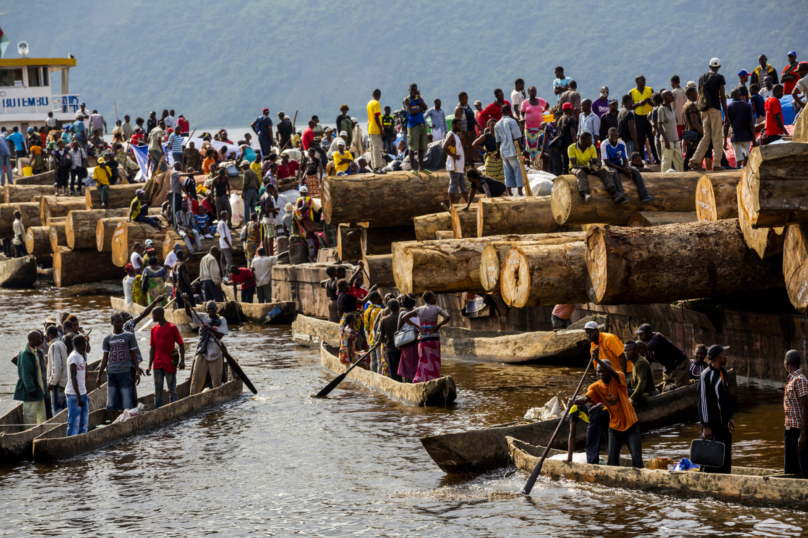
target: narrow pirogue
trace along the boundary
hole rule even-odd
[[[441,406],[451,404],[456,398],[456,387],[452,376],[444,376],[427,382],[410,384],[397,382],[390,378],[361,368],[356,366],[348,376],[348,379],[359,382],[373,389],[404,403],[419,406]],[[322,366],[327,369],[338,374],[345,372],[346,368],[339,360],[335,354],[339,351],[322,341],[320,349]]]
[[[541,473],[554,479],[565,479],[611,487],[627,488],[666,495],[674,495],[689,498],[696,496],[714,498],[721,501],[753,506],[763,506],[806,511],[808,507],[808,489],[801,475],[787,475],[777,470],[752,468],[733,467],[732,474],[715,474],[698,472],[637,469],[630,467],[630,462],[616,466],[594,465],[562,461],[548,458],[544,462]],[[513,462],[520,470],[532,472],[545,447],[531,445],[510,436],[506,439]],[[561,451],[551,451],[550,455],[559,454]]]

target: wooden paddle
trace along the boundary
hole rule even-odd
[[[250,390],[253,394],[257,394],[257,390],[245,374],[239,364],[238,364],[221,344],[218,339],[213,333],[209,331],[209,335],[212,337],[230,366],[237,375]],[[194,310],[190,310],[193,318],[200,327],[204,325],[204,324]]]
[[[520,152],[518,159],[520,164],[523,180],[525,191],[525,196],[533,197],[532,190],[529,183],[528,176],[524,163],[524,161]]]
[[[552,445],[555,440],[566,417],[566,411],[559,420],[556,428],[550,439],[547,443],[544,451],[539,461],[533,470],[528,480],[521,493],[529,495],[541,471],[544,462],[550,450]],[[570,399],[567,405],[567,409],[569,409],[579,392],[593,361],[590,359],[583,375],[573,395]]]
[[[344,380],[351,370],[361,363],[368,354],[381,344],[377,343],[366,352],[349,368],[343,373],[338,376],[333,380],[323,389],[312,397],[316,398],[323,398],[325,397]]]

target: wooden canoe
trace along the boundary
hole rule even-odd
[[[241,323],[245,318],[250,322],[257,323],[280,324],[289,324],[294,320],[296,309],[296,302],[252,303],[245,303],[238,301],[228,301],[223,303],[217,303],[218,314],[224,317],[230,323]],[[198,305],[197,310],[204,311],[204,305]]]
[[[234,379],[215,389],[206,390],[190,397],[190,378],[177,386],[178,401],[166,404],[154,410],[154,394],[142,397],[137,400],[146,406],[146,411],[140,415],[125,421],[100,428],[92,429],[97,425],[113,418],[113,413],[102,409],[90,413],[89,418],[90,432],[66,438],[67,425],[57,426],[33,440],[33,456],[36,461],[47,461],[62,460],[85,454],[138,434],[162,427],[168,423],[187,417],[206,407],[235,399],[241,395],[244,383],[239,379]],[[164,392],[164,399],[168,398],[168,394]]]
[[[0,418],[0,463],[6,463],[32,457],[32,448],[34,439],[59,424],[67,421],[67,409],[65,409],[46,422],[29,428],[18,426],[11,426],[23,423],[22,402]],[[89,406],[90,412],[105,408],[107,401],[107,386],[104,382],[100,388],[96,386],[96,373],[100,364],[100,359],[89,363],[88,368],[89,375],[87,381]]]
[[[298,314],[292,324],[292,338],[295,343],[306,346],[310,346],[315,344],[315,342],[324,342],[336,347],[339,342],[339,333],[338,324],[330,321],[304,315]]]
[[[180,331],[191,332],[198,330],[198,327],[186,313],[184,309],[173,309],[170,307],[165,312],[166,320],[177,326]],[[135,303],[131,305],[127,306],[124,299],[119,297],[110,297],[112,309],[120,311],[127,312],[136,317],[146,308]],[[145,324],[149,322],[144,320],[140,324]]]
[[[557,425],[557,420],[539,422],[524,420],[476,430],[426,436],[421,438],[422,444],[437,465],[448,474],[477,473],[507,466],[509,462],[509,453],[506,437],[510,436],[535,445],[546,445]],[[696,385],[689,385],[651,398],[646,406],[636,410],[641,430],[646,431],[668,426],[680,422],[693,422],[696,418]],[[569,422],[564,422],[552,448],[566,448],[569,434]],[[730,369],[730,390],[734,396],[736,385],[736,373]],[[585,439],[586,428],[578,428],[576,442],[579,446]]]
[[[0,287],[11,288],[31,288],[36,281],[37,277],[37,265],[36,258],[32,256],[22,256],[24,257],[8,259],[0,262]]]
[[[657,494],[681,496],[689,499],[693,497],[711,497],[720,501],[753,506],[783,508],[795,510],[808,511],[808,488],[801,475],[786,475],[779,471],[753,468],[732,468],[732,474],[715,474],[698,472],[637,469],[630,467],[630,461],[621,460],[621,466],[609,466],[572,463],[547,458],[544,462],[541,473],[553,479],[565,479],[611,487],[617,487],[645,491]],[[531,473],[540,458],[544,447],[532,445],[509,436],[507,440],[510,455],[516,467]]]
[[[456,387],[452,376],[444,376],[424,383],[400,383],[388,377],[357,367],[348,374],[348,379],[359,382],[394,399],[410,405],[423,406],[444,406],[453,402],[456,398]],[[325,369],[338,374],[344,373],[347,369],[335,354],[338,350],[321,342],[321,364]]]

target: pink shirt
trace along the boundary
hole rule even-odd
[[[536,106],[530,105],[529,99],[525,101],[519,106],[521,106],[520,110],[525,118],[527,128],[539,128],[543,120],[543,112],[547,107],[548,105],[546,101],[537,97],[540,105]]]
[[[554,307],[552,314],[563,320],[568,320],[571,316],[575,309],[576,304],[559,304]]]

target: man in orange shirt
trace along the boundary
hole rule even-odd
[[[618,466],[621,447],[626,443],[632,458],[632,466],[636,468],[643,468],[641,441],[638,420],[627,393],[625,374],[614,369],[608,361],[599,359],[600,348],[593,350],[593,359],[597,365],[598,381],[589,386],[586,395],[575,399],[575,403],[579,405],[594,404],[603,404],[609,412],[608,451],[607,465]]]
[[[592,321],[585,325],[586,338],[590,341],[591,356],[595,357],[595,350],[600,349],[600,356],[608,360],[614,370],[622,372],[626,378],[632,371],[632,363],[628,361],[623,351],[623,342],[615,335],[610,333],[600,332],[596,322]]]

